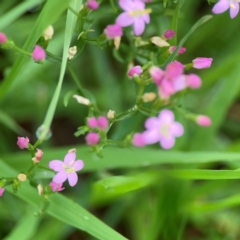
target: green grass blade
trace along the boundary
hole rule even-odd
[[[34,239],[34,235],[36,234],[37,228],[38,225],[41,219],[42,218],[34,216],[33,211],[34,210],[30,211],[25,215],[22,218],[12,230],[10,234],[6,237],[5,236],[4,240],[19,240],[20,237],[22,239],[20,240],[25,240]]]
[[[31,52],[34,46],[44,30],[51,24],[57,20],[57,19],[60,15],[68,6],[68,4],[69,0],[64,1],[59,4],[59,0],[48,0],[45,5],[38,18],[29,36],[24,45],[23,49],[26,51]],[[0,86],[0,101],[2,100],[17,77],[25,66],[29,59],[28,57],[21,55],[17,58],[17,59],[8,75]]]
[[[13,9],[12,10],[7,12],[6,14],[1,17],[0,18],[0,29],[1,31],[13,22],[19,17],[23,14],[28,10],[42,3],[45,0],[32,0],[30,1],[26,1],[18,5]]]
[[[46,213],[65,223],[87,232],[98,239],[103,240],[126,240],[126,238],[122,236],[118,233],[109,227],[86,210],[76,203],[71,200],[60,194],[57,193],[51,196],[51,201],[49,206],[46,211]],[[38,208],[40,198],[37,193],[37,189],[35,189],[26,182],[23,185],[22,189],[20,189],[16,195],[18,197],[27,203],[37,208]],[[8,176],[16,176],[17,172],[0,160],[1,175]],[[11,187],[6,187],[7,191],[12,192]]]
[[[66,26],[65,31],[64,45],[63,50],[63,54],[60,73],[59,80],[55,91],[52,99],[45,117],[43,125],[44,125],[44,129],[39,138],[40,140],[44,140],[45,137],[50,127],[56,108],[59,98],[62,86],[64,76],[66,69],[68,58],[68,51],[70,47],[72,36],[74,32],[75,25],[77,20],[77,16],[69,10],[67,16]],[[70,3],[70,7],[73,9],[80,9],[80,6],[82,2],[82,0],[71,0]]]

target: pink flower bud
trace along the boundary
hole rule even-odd
[[[99,143],[100,138],[98,134],[94,132],[90,132],[92,133],[88,133],[85,138],[87,145],[91,145],[89,146],[95,145]]]
[[[46,54],[44,49],[41,47],[37,45],[36,45],[32,53],[32,57],[34,60],[35,61],[41,61],[45,59],[46,58]]]
[[[135,75],[140,75],[143,71],[141,67],[139,66],[135,66],[131,68],[128,73],[128,76],[133,77]]]
[[[1,32],[0,33],[0,44],[3,44],[8,40],[5,34]]]
[[[2,196],[5,190],[4,188],[0,188],[0,198]]]
[[[52,181],[49,185],[50,187],[51,185],[52,192],[58,192],[63,190],[66,189],[62,187],[63,183],[56,183]]]
[[[183,70],[185,66],[179,62],[177,61],[176,61],[169,63],[166,67],[166,77],[172,80],[180,76],[183,72]]]
[[[28,145],[29,141],[28,137],[24,138],[25,137],[18,137],[17,145],[18,145],[20,149],[28,148]]]
[[[144,137],[142,133],[135,133],[133,136],[132,143],[134,146],[139,147],[144,147],[146,144],[144,140]]]
[[[202,83],[201,79],[198,75],[194,74],[188,74],[190,75],[186,75],[187,84],[190,88],[195,89],[200,88],[200,87]]]
[[[207,116],[203,115],[198,115],[196,119],[196,123],[201,126],[206,127],[210,126],[212,123],[211,119]]]
[[[42,158],[43,152],[42,150],[37,148],[36,150],[38,151],[35,153],[35,157],[32,158],[32,160],[36,163],[40,162],[41,158]]]
[[[98,124],[98,120],[94,117],[92,117],[87,120],[87,125],[91,128],[96,128]]]
[[[178,50],[178,54],[182,54],[186,52],[186,48],[182,47]],[[177,47],[176,46],[172,46],[169,48],[169,52],[172,54],[175,50]]]
[[[168,40],[174,37],[175,33],[175,31],[173,30],[166,30],[163,34],[163,39],[164,37],[167,41]]]
[[[156,85],[160,86],[161,83],[164,76],[164,71],[161,69],[155,66],[151,67],[149,71],[151,76],[156,84]]]
[[[104,116],[100,116],[98,119],[98,126],[101,130],[105,130],[108,126],[108,119]]]
[[[95,0],[88,0],[87,5],[87,6],[90,10],[94,10],[98,9],[99,5],[97,1]]]
[[[197,69],[209,68],[211,66],[213,59],[211,58],[204,58],[198,57],[200,58],[197,58],[192,61],[193,63],[193,67]]]
[[[109,25],[104,29],[104,33],[105,33],[108,39],[114,39],[116,37],[122,36],[123,34],[121,26],[117,24],[112,24],[114,25]]]

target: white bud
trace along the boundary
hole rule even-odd
[[[148,92],[150,93],[146,93],[142,96],[143,102],[149,102],[153,101],[156,97],[156,94],[153,92]]]
[[[69,47],[68,54],[68,58],[69,60],[73,58],[77,52],[77,47],[75,46],[70,48]]]
[[[73,99],[74,97],[78,102],[78,103],[89,106],[91,104],[90,100],[81,96],[77,95],[73,95]]]
[[[74,149],[71,149],[67,152],[70,153],[76,153],[77,149],[76,151],[76,148],[72,148]]]
[[[159,47],[167,47],[171,45],[163,39],[159,37],[156,36],[151,38],[151,42]]]
[[[114,45],[117,50],[119,49],[120,44],[121,40],[121,36],[118,36],[114,38]]]
[[[42,184],[38,184],[37,187],[39,196],[40,195],[44,194],[43,193],[43,188]]]
[[[48,28],[44,31],[42,35],[46,41],[47,41],[51,39],[52,39],[53,33],[54,35],[54,30],[52,26],[50,26],[52,25],[48,26]]]
[[[24,174],[18,174],[17,178],[18,178],[19,181],[25,182],[27,178],[28,177]]]
[[[115,111],[111,110],[109,110],[107,114],[107,118],[109,119],[113,119],[115,116]]]

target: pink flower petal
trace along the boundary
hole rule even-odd
[[[76,158],[76,153],[75,152],[71,152],[69,153],[68,153],[65,155],[64,162],[66,165],[72,165]]]
[[[239,11],[239,3],[237,2],[234,2],[230,3],[234,6],[231,7],[230,5],[230,16],[232,19],[236,17]]]
[[[143,135],[144,140],[146,144],[153,144],[160,141],[161,136],[160,135],[160,129],[159,131],[155,131],[157,130],[155,129],[151,130],[148,130],[142,133]]]
[[[135,18],[133,25],[134,30],[134,34],[137,36],[141,35],[144,31],[145,27],[145,24],[142,18]]]
[[[230,5],[228,0],[220,0],[219,2],[215,4],[212,10],[213,13],[215,14],[219,14],[226,11],[229,7]]]
[[[68,173],[67,176],[69,184],[71,187],[75,186],[78,180],[78,177],[76,173],[74,172],[72,173]]]
[[[171,134],[175,137],[179,137],[182,136],[184,132],[184,128],[183,127],[180,123],[176,122],[175,122],[170,126],[170,130]]]
[[[171,137],[167,138],[162,138],[160,142],[160,145],[163,147],[161,148],[168,149],[169,149],[173,147],[175,143],[175,138],[174,137]]]
[[[159,119],[155,117],[151,117],[146,120],[144,126],[145,124],[145,128],[151,130],[149,129],[159,128],[160,126]]]
[[[53,169],[54,171],[59,172],[63,170],[63,162],[59,160],[53,160],[49,162],[49,168]]]
[[[125,11],[131,11],[132,9],[132,2],[128,0],[119,0],[119,6]]]
[[[84,162],[81,160],[76,160],[72,166],[73,167],[75,171],[77,171],[81,170],[84,166]]]
[[[167,123],[168,124],[174,122],[174,115],[172,111],[165,109],[166,110],[162,110],[159,115],[159,117],[158,115],[159,121],[160,121],[165,124]]]
[[[54,176],[52,181],[59,184],[64,182],[64,180],[65,182],[68,176],[66,172],[64,171],[62,171],[58,173]]]
[[[150,22],[150,18],[149,14],[146,14],[142,16],[142,18],[146,24],[149,24]]]
[[[123,27],[126,27],[132,25],[134,23],[134,19],[133,17],[128,14],[130,13],[125,12],[121,13],[118,17],[117,16],[116,23]]]
[[[188,87],[187,81],[185,76],[183,75],[182,75],[176,79],[173,80],[173,82],[174,88],[176,92],[179,91],[183,90]]]

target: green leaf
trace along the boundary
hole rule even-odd
[[[79,229],[87,232],[98,239],[103,240],[126,240],[126,238],[122,236],[102,222],[82,207],[76,203],[71,200],[60,194],[57,193],[52,196],[51,195],[49,207],[46,209],[46,213],[63,222]],[[38,195],[37,190],[29,185],[26,181],[23,185],[22,183],[23,188],[18,191],[17,197],[38,209],[40,199],[41,199]],[[16,176],[17,172],[9,167],[4,162],[0,160],[0,164],[1,174],[8,176]],[[12,192],[10,187],[6,187],[6,191]]]
[[[10,11],[9,11],[4,15],[1,17],[0,18],[0,29],[1,31],[9,25],[14,21],[28,10],[42,3],[45,0],[29,0],[31,1],[26,1],[18,5]]]
[[[64,106],[67,107],[69,101],[72,96],[78,92],[76,91],[70,91],[68,92],[67,92],[64,98]]]
[[[48,0],[45,5],[38,18],[31,32],[24,45],[23,49],[28,52],[31,52],[34,46],[44,30],[50,25],[57,20],[57,19],[62,12],[67,8],[69,0],[64,1],[59,4],[59,0]],[[17,77],[25,66],[29,59],[30,58],[22,55],[19,55],[10,72],[1,85],[0,90],[0,101],[2,100],[13,83],[16,79]]]

